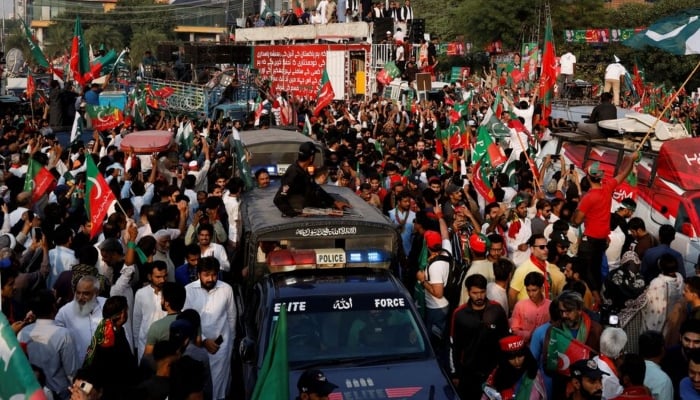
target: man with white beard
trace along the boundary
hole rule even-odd
[[[76,285],[74,299],[60,308],[55,318],[55,321],[57,325],[67,328],[71,334],[75,345],[78,358],[78,365],[82,365],[85,356],[93,335],[102,317],[102,308],[106,299],[97,295],[100,289],[99,280],[94,276],[88,275],[81,278]]]

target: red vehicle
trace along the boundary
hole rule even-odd
[[[648,231],[656,235],[660,226],[666,224],[674,226],[677,233],[671,247],[682,253],[684,257],[687,276],[692,276],[700,253],[700,216],[698,212],[700,208],[700,138],[689,137],[662,142],[658,151],[643,151],[643,156],[636,168],[637,186],[624,182],[619,185],[614,195],[614,199],[617,203],[628,197],[634,198],[638,205],[634,215],[644,220]],[[613,177],[621,165],[623,157],[636,149],[636,144],[605,140],[584,140],[579,134],[556,134],[556,139],[548,142],[542,150],[541,154],[559,154],[565,158],[567,165],[572,164],[580,171],[584,171],[594,162],[598,161],[608,177]],[[614,201],[613,207],[617,207]]]

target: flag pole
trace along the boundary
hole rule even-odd
[[[655,128],[658,123],[662,117],[668,110],[671,106],[673,102],[677,97],[681,90],[683,90],[685,86],[697,71],[700,67],[700,62],[699,60],[695,67],[691,72],[686,79],[669,100],[661,113],[657,117],[653,124],[649,127],[647,132],[643,139],[637,147],[635,151],[639,151],[643,146],[649,138],[651,133]]]

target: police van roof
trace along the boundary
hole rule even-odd
[[[322,188],[332,196],[350,204],[353,208],[347,209],[342,217],[321,216],[295,217],[283,217],[278,208],[274,205],[273,200],[278,188],[272,187],[261,189],[255,189],[245,194],[242,203],[242,216],[245,233],[254,233],[257,237],[265,235],[265,240],[283,240],[289,238],[289,230],[295,230],[307,228],[326,228],[330,230],[323,235],[327,237],[342,237],[347,236],[342,229],[353,227],[361,229],[392,232],[398,238],[398,233],[389,219],[378,209],[364,201],[348,188],[325,184]]]
[[[360,294],[373,295],[371,294],[403,293],[403,289],[398,281],[386,270],[363,268],[356,269],[314,270],[301,270],[290,273],[273,274],[268,282],[274,289],[276,298],[289,298],[313,296]]]
[[[296,131],[272,128],[263,130],[249,130],[239,131],[241,140],[247,150],[251,155],[250,165],[253,172],[262,167],[268,168],[269,167],[279,168],[280,164],[285,165],[293,164],[297,159],[299,147],[302,143],[309,142],[314,142],[319,152],[313,161],[316,168],[323,166],[325,156],[322,144]],[[278,171],[281,176],[283,171]]]

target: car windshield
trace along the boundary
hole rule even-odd
[[[275,311],[279,311],[282,303],[287,304],[288,313],[287,321],[288,359],[291,367],[315,365],[348,363],[353,364],[370,363],[376,361],[410,357],[426,357],[428,347],[407,299],[397,293],[356,296],[336,296],[278,300],[275,305]],[[277,320],[276,312],[273,319]]]

